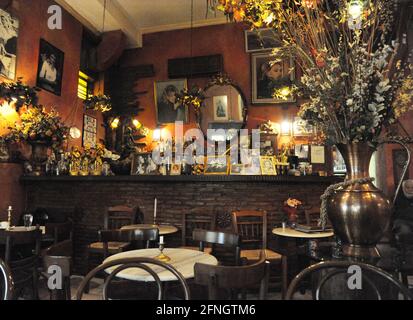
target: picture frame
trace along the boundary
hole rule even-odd
[[[91,148],[95,148],[97,143],[97,118],[91,116],[86,114],[84,114],[83,121],[83,128],[82,145],[83,147],[88,146]]]
[[[268,49],[272,49],[280,46],[280,42],[276,39],[277,35],[274,30],[275,29],[269,28],[262,28],[255,30],[245,30],[245,49],[247,53],[266,51],[268,51]]]
[[[259,148],[258,150],[240,150],[241,153],[241,159],[247,159],[247,163],[243,163],[244,167],[243,175],[261,175],[260,153],[260,152]],[[242,153],[243,153],[245,154],[243,156]]]
[[[40,39],[39,55],[38,60],[38,66],[36,86],[47,91],[59,96],[61,95],[64,64],[64,52],[54,46],[45,40],[44,39]]]
[[[278,99],[273,97],[275,90],[286,88],[291,88],[295,79],[295,69],[292,57],[283,60],[277,61],[278,60],[276,56],[271,55],[271,52],[265,52],[261,53],[255,53],[251,54],[251,66],[252,70],[251,74],[252,80],[252,104],[281,104],[297,102],[293,95],[286,99]]]
[[[172,164],[171,167],[170,175],[173,176],[177,176],[181,175],[181,171],[182,165],[180,164]]]
[[[207,175],[227,175],[229,171],[228,160],[227,156],[218,156],[214,157],[207,157],[206,165],[205,167],[204,174]]]
[[[245,165],[243,164],[231,164],[230,169],[230,175],[244,175],[245,173]]]
[[[344,159],[339,151],[336,146],[333,146],[332,149],[332,154],[333,170],[333,174],[338,175],[345,175],[347,171]]]
[[[308,121],[304,120],[299,117],[294,117],[293,126],[293,136],[299,137],[300,136],[310,136],[315,134],[315,130],[314,126],[308,123]]]
[[[309,145],[307,144],[298,144],[294,146],[295,150],[295,154],[301,162],[302,162],[309,159]]]
[[[260,163],[262,175],[277,175],[276,166],[275,167],[274,157],[266,156],[261,156],[260,159]]]
[[[3,45],[3,49],[0,53],[0,75],[8,79],[12,80],[16,80],[17,53],[17,39],[18,41],[20,23],[19,20],[6,11],[0,8],[0,26],[3,31],[0,35],[0,41]]]
[[[135,153],[133,155],[131,167],[131,175],[157,175],[159,174],[158,167],[153,161],[151,156],[153,155],[150,153]]]
[[[325,146],[313,145],[311,145],[310,150],[310,162],[313,164],[325,164],[326,159],[325,154]]]
[[[229,119],[228,98],[228,96],[224,95],[222,96],[214,96],[213,99],[214,117],[214,121],[228,121]]]
[[[175,123],[175,121],[183,121],[184,123],[188,123],[188,107],[180,106],[176,101],[176,96],[183,90],[187,88],[187,79],[172,79],[174,80],[158,81],[154,81],[154,97],[156,114],[157,124],[159,125],[166,124]]]

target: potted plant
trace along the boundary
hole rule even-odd
[[[320,130],[328,143],[337,146],[344,158],[347,168],[347,177],[345,183],[330,187],[323,198],[321,221],[325,223],[327,213],[335,232],[343,242],[344,255],[375,257],[378,253],[374,245],[380,240],[390,221],[392,206],[388,198],[372,184],[368,169],[371,156],[383,140],[391,125],[413,106],[413,80],[411,67],[407,61],[406,46],[399,31],[408,28],[399,28],[398,23],[407,23],[408,19],[400,17],[409,11],[408,3],[402,5],[396,0],[355,0],[343,1],[321,0],[292,0],[278,1],[256,0],[220,0],[219,7],[232,19],[246,22],[253,28],[272,28],[281,46],[273,50],[274,61],[293,56],[303,74],[294,91],[305,100],[300,109],[299,115]]]

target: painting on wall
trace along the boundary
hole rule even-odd
[[[88,115],[84,114],[83,131],[83,141],[82,139],[83,146],[89,146],[90,148],[94,148],[96,147],[97,139],[97,119]]]
[[[229,114],[228,105],[228,96],[215,96],[213,97],[214,115],[214,121],[228,121],[229,119],[228,112]]]
[[[177,102],[177,96],[183,89],[187,88],[187,79],[175,79],[177,80],[159,81],[155,82],[154,88],[155,100],[155,104],[157,119],[157,123],[160,124],[174,123],[176,121],[182,121],[187,124],[188,120],[188,109]]]
[[[63,75],[64,57],[64,53],[60,50],[49,43],[43,39],[40,39],[40,44],[38,64],[37,81],[37,87],[41,88],[54,94],[60,96],[61,94],[62,79]]]
[[[13,17],[7,12],[1,9],[0,10],[0,75],[5,77],[9,79],[15,79],[16,75],[17,48],[17,41],[19,29],[19,20]]]
[[[276,35],[274,29],[270,28],[262,28],[264,29],[250,30],[245,30],[245,38],[246,52],[255,52],[264,51],[270,49],[275,48],[280,46],[280,42],[276,40]]]
[[[252,79],[252,104],[274,104],[296,102],[291,90],[292,85],[295,78],[294,65],[292,59],[288,58],[277,62],[277,57],[271,55],[268,51],[267,53],[255,53],[251,55]],[[282,98],[274,97],[275,92],[281,93],[286,96]]]

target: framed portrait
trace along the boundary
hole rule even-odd
[[[2,49],[0,52],[0,75],[13,80],[16,78],[17,49],[17,43],[19,28],[19,20],[13,17],[7,12],[1,9],[0,10],[0,28],[1,26],[0,38]]]
[[[214,121],[228,121],[229,117],[228,112],[229,114],[228,105],[228,96],[215,96],[213,97],[214,117]]]
[[[92,148],[96,148],[97,138],[97,119],[93,117],[86,114],[84,114],[83,123],[83,133],[82,146],[88,146]]]
[[[187,88],[187,79],[174,79],[176,80],[160,81],[155,82],[154,86],[155,104],[157,119],[157,124],[164,124],[173,123],[176,121],[182,121],[187,124],[188,120],[188,108],[181,105],[177,102],[177,96],[183,89]]]
[[[40,39],[40,45],[38,62],[37,83],[36,82],[37,87],[41,88],[54,94],[60,96],[61,94],[62,79],[63,75],[64,59],[64,53],[60,50],[49,43],[43,39]]]
[[[206,175],[227,175],[229,170],[227,156],[217,156],[215,157],[208,157],[204,173]]]
[[[277,175],[276,167],[275,166],[274,157],[265,156],[261,156],[263,157],[260,157],[260,162],[262,175]]]
[[[295,156],[297,156],[299,160],[308,160],[309,156],[309,145],[303,144],[298,144],[296,145],[295,146]]]
[[[158,167],[152,159],[152,154],[150,153],[137,153],[133,155],[131,167],[131,175],[157,175],[158,173]]]
[[[181,175],[181,164],[172,164],[171,167],[170,175],[172,176],[176,176]]]
[[[261,28],[263,29],[251,30],[245,30],[245,45],[247,53],[263,51],[268,51],[268,49],[276,48],[280,46],[280,42],[277,38],[277,35],[274,29],[268,28]]]
[[[274,93],[278,90],[291,90],[291,88],[295,79],[295,70],[293,60],[291,57],[281,61],[277,61],[277,56],[271,56],[271,53],[267,52],[268,53],[254,53],[251,55],[252,79],[252,104],[274,104],[295,102],[295,98],[292,94],[284,99],[278,99],[274,97]]]
[[[244,171],[245,165],[243,164],[231,164],[230,169],[230,175],[244,175]]]
[[[293,136],[309,136],[315,134],[315,128],[305,120],[304,120],[299,117],[295,117],[293,123]]]

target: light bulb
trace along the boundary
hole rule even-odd
[[[140,120],[134,119],[132,122],[134,126],[138,129],[142,127],[142,124],[138,121]]]
[[[291,123],[288,121],[283,121],[281,125],[281,134],[284,135],[290,135],[291,131]]]
[[[118,127],[120,120],[119,118],[115,118],[111,123],[110,125],[112,129],[114,129],[118,128]]]
[[[69,131],[70,137],[73,139],[79,139],[81,136],[81,131],[76,127],[71,127]]]
[[[15,108],[11,106],[8,102],[5,102],[0,108],[0,114],[5,118],[10,117],[15,114],[16,114],[16,112]]]
[[[153,141],[160,141],[161,139],[162,131],[161,133],[162,129],[158,128],[154,130],[153,133]]]

